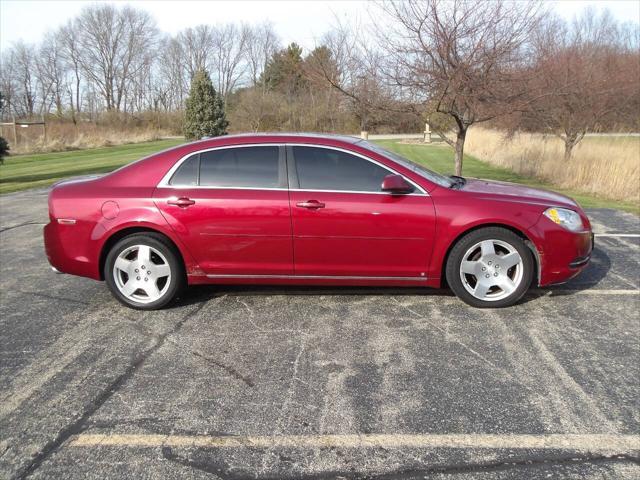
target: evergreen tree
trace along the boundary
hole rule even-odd
[[[0,136],[0,165],[4,163],[4,157],[8,154],[9,150],[9,146],[7,140]],[[0,117],[4,110],[5,102],[5,98],[0,91]]]
[[[303,67],[302,48],[295,43],[292,43],[284,49],[274,53],[266,66],[264,71],[261,76],[260,83],[270,90],[277,90],[289,96],[297,94],[302,90],[306,83]]]
[[[9,150],[9,146],[7,141],[2,137],[0,137],[0,165],[4,163],[4,156],[8,155]]]
[[[184,126],[184,134],[187,139],[199,139],[205,136],[216,136],[225,135],[228,124],[226,117],[224,103],[221,97],[215,90],[208,74],[204,68],[196,72],[191,83],[190,94],[186,101],[185,119]]]

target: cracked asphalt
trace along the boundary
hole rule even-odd
[[[50,272],[43,250],[41,227],[47,220],[45,189],[0,196],[0,478],[62,478],[379,479],[452,478],[466,479],[557,478],[631,479],[640,477],[640,237],[615,235],[640,234],[639,217],[612,210],[588,210],[598,236],[592,264],[581,276],[564,286],[533,291],[518,306],[501,310],[474,310],[445,291],[420,289],[217,287],[191,288],[173,308],[157,312],[130,311],[112,299],[103,283]]]

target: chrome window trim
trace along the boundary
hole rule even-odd
[[[397,196],[430,196],[420,185],[405,176],[394,170],[390,167],[357,152],[338,147],[308,143],[258,143],[254,144],[227,145],[203,149],[191,152],[180,158],[163,177],[155,188],[190,189],[245,190],[296,191],[326,193],[366,194],[383,195],[394,195],[387,192],[356,191],[344,190],[333,190],[289,188],[277,187],[238,187],[207,185],[171,185],[169,181],[180,166],[189,158],[193,155],[205,153],[211,151],[233,148],[260,147],[268,146],[277,147],[295,146],[306,147],[321,148],[339,151],[356,156],[375,164],[385,169],[391,173],[401,175],[420,192],[418,193],[401,194]]]

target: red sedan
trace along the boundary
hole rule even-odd
[[[49,221],[44,230],[46,253],[54,270],[105,281],[115,297],[130,308],[153,309],[165,306],[188,284],[272,284],[414,286],[440,287],[445,283],[464,301],[476,307],[503,307],[516,303],[533,283],[542,286],[564,282],[578,274],[589,262],[593,244],[590,223],[583,210],[571,199],[555,193],[512,184],[442,176],[378,146],[356,138],[324,135],[267,134],[224,136],[184,145],[145,158],[99,178],[58,183],[49,193]]]

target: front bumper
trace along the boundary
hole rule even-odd
[[[594,236],[590,229],[582,232],[572,232],[557,225],[544,217],[530,230],[537,250],[540,266],[539,285],[544,286],[566,282],[576,276],[589,265],[594,245]]]

